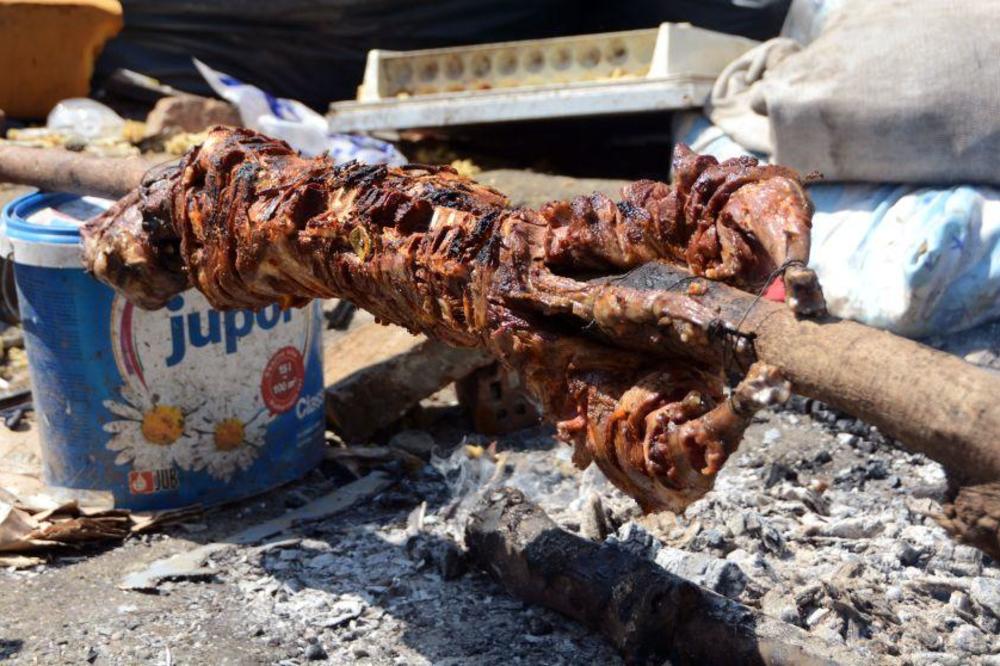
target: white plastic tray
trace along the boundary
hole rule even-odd
[[[357,101],[333,102],[327,117],[332,131],[349,131],[427,127],[699,107],[717,75],[727,64],[757,44],[751,40],[695,28],[689,25],[666,23],[655,29],[407,52],[371,50]]]

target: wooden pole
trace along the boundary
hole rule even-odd
[[[719,319],[754,337],[756,357],[779,368],[801,395],[815,398],[869,422],[891,437],[943,464],[962,484],[1000,480],[1000,376],[909,340],[853,322],[828,319],[821,322],[796,319],[785,305],[756,299],[751,295],[718,282],[704,281],[707,291],[697,298],[719,310]],[[0,180],[33,185],[52,190],[119,196],[137,186],[150,162],[136,158],[97,158],[59,150],[10,147],[0,147]],[[654,261],[616,282],[642,289],[669,289],[688,284],[686,272]]]
[[[161,162],[142,158],[110,158],[93,156],[61,149],[0,146],[0,181],[33,186],[43,190],[107,197],[117,199],[139,186],[144,173]]]
[[[1000,481],[1000,374],[974,366],[957,357],[898,336],[851,321],[830,318],[820,321],[797,319],[785,304],[764,300],[721,283],[703,280],[706,292],[696,298],[717,312],[720,321],[753,337],[753,357],[778,367],[793,386],[796,393],[822,401],[878,427],[880,431],[945,466],[959,483]],[[649,263],[615,283],[642,289],[686,289],[690,283],[687,273],[665,264]]]

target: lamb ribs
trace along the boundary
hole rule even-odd
[[[577,465],[593,463],[646,510],[679,510],[711,488],[715,473],[737,446],[754,411],[787,398],[789,386],[773,368],[756,363],[727,397],[723,379],[728,357],[739,358],[739,347],[720,337],[716,309],[700,301],[697,277],[684,290],[645,292],[622,286],[611,276],[655,260],[685,267],[690,273],[756,291],[782,271],[789,306],[802,313],[822,312],[824,305],[814,274],[807,270],[811,205],[795,172],[745,159],[719,162],[681,147],[675,152],[673,185],[644,180],[627,186],[619,203],[597,194],[532,210],[510,208],[505,196],[442,167],[335,166],[327,158],[304,159],[283,143],[246,130],[217,128],[177,166],[147,174],[141,187],[84,228],[84,256],[88,270],[142,307],[155,309],[192,284],[217,308],[259,308],[275,302],[291,308],[315,298],[344,297],[379,318],[460,346],[482,346],[517,371],[563,439],[574,445]]]

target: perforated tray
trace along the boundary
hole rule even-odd
[[[666,23],[655,29],[407,52],[376,50],[369,52],[365,76],[356,101],[331,103],[328,119],[332,130],[344,131],[424,127],[692,107],[701,104],[716,76],[727,64],[756,44],[751,40],[695,28],[689,25]]]

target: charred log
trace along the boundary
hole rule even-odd
[[[674,575],[652,563],[615,546],[596,543],[562,530],[536,505],[526,500],[520,491],[504,487],[487,495],[469,518],[464,538],[472,561],[520,599],[553,609],[603,634],[632,664],[659,664],[668,659],[675,664],[866,664],[865,656],[828,643],[796,627],[771,618]]]

